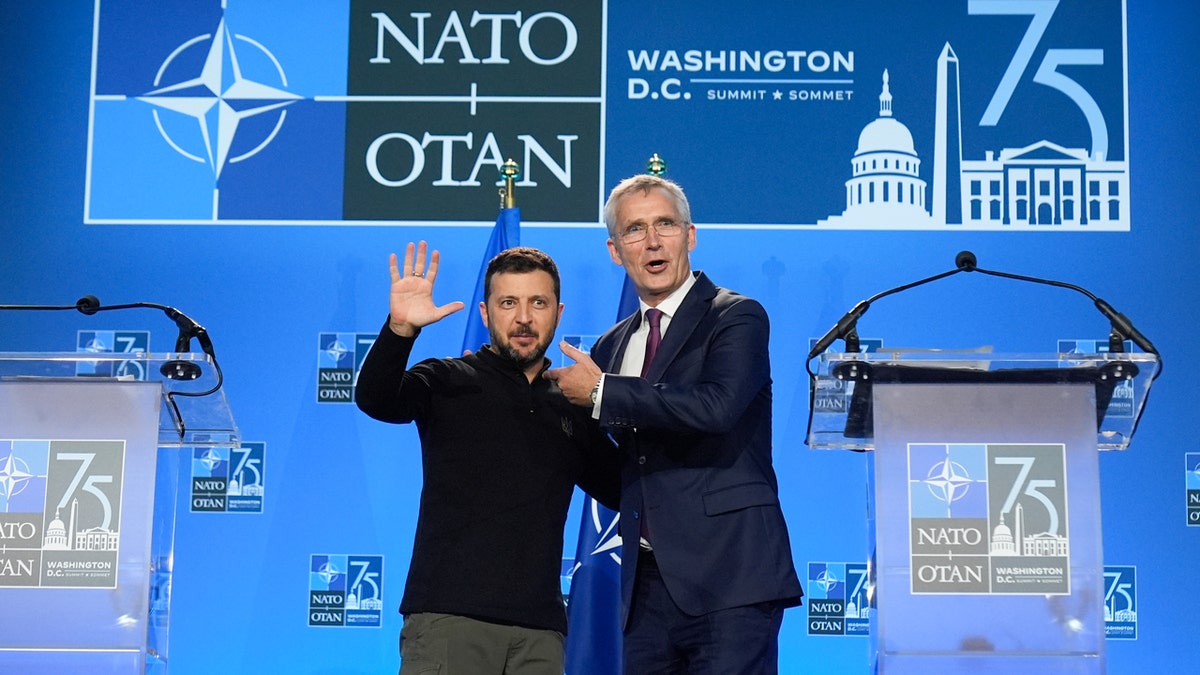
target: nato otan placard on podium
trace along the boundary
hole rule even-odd
[[[1158,364],[1156,355],[1127,353],[1016,355],[930,351],[890,352],[883,348],[875,353],[823,354],[818,361],[809,444],[816,449],[871,450],[868,464],[871,538],[870,583],[871,656],[876,673],[902,673],[1017,672],[1024,673],[1102,673],[1105,669],[1104,598],[1098,451],[1127,448]]]
[[[192,397],[215,387],[214,363],[206,354],[86,353],[0,353],[0,607],[0,673],[140,674],[167,671],[171,572],[179,472],[193,448],[209,445],[237,447],[237,432],[222,391]],[[176,368],[191,372],[191,379],[176,382],[161,375]]]

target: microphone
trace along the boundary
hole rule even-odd
[[[984,269],[977,266],[977,258],[973,252],[965,250],[956,254],[955,269],[879,293],[859,303],[842,317],[824,336],[818,340],[808,356],[809,361],[825,350],[837,339],[844,339],[847,353],[857,352],[859,348],[856,323],[875,300],[961,272],[971,272],[1070,289],[1087,296],[1111,323],[1109,342],[1110,352],[1118,353],[1124,351],[1124,340],[1128,338],[1144,351],[1159,356],[1161,365],[1161,355],[1151,341],[1136,328],[1128,318],[1116,310],[1107,302],[1081,287],[1064,282]]]
[[[191,351],[191,339],[195,337],[203,350],[213,361],[216,367],[216,356],[211,340],[205,328],[184,313],[173,307],[155,303],[134,303],[103,306],[95,295],[88,294],[78,299],[74,305],[0,305],[0,310],[76,310],[83,314],[90,316],[102,311],[136,308],[148,308],[161,310],[175,323],[179,330],[175,345],[175,353],[186,353]],[[175,359],[167,362],[159,370],[165,377],[174,380],[194,380],[199,378],[202,372],[199,366],[193,362]]]
[[[808,361],[823,352],[837,339],[844,339],[847,353],[854,353],[859,351],[859,341],[856,328],[856,322],[867,310],[873,302],[887,296],[959,273],[975,270],[975,255],[965,250],[956,256],[956,269],[952,270],[878,293],[859,303],[842,317],[828,332],[817,341],[808,356]]]
[[[1080,293],[1091,299],[1096,307],[1109,321],[1111,326],[1109,340],[1110,352],[1119,353],[1124,351],[1124,340],[1128,338],[1145,352],[1161,357],[1160,353],[1150,340],[1137,329],[1128,318],[1112,307],[1109,303],[1082,287],[1065,282],[1003,272],[988,270],[976,267],[975,255],[967,250],[959,254],[959,259],[969,255],[970,267],[967,271],[976,271],[983,274],[1064,288]]]
[[[0,305],[0,310],[75,310],[90,316],[102,311],[135,308],[149,308],[163,311],[176,325],[179,330],[175,345],[175,353],[186,353],[191,351],[191,339],[195,337],[203,350],[211,359],[215,373],[216,382],[209,390],[197,392],[166,391],[163,396],[169,404],[169,410],[182,440],[186,435],[187,429],[183,415],[176,400],[176,396],[191,397],[204,397],[216,392],[223,386],[223,375],[207,330],[193,319],[177,309],[166,305],[142,302],[103,306],[95,295],[90,294],[79,298],[74,305],[60,306],[34,305]],[[203,374],[201,367],[194,362],[180,359],[171,359],[160,367],[161,374],[168,380],[183,381],[197,380]]]
[[[115,310],[142,307],[161,310],[174,322],[179,330],[175,345],[175,353],[186,353],[191,351],[191,340],[194,336],[200,344],[203,351],[216,362],[214,350],[206,329],[193,319],[174,307],[153,303],[134,303],[102,306],[96,296],[88,295],[77,300],[76,307],[81,313],[92,315],[99,311]],[[159,369],[165,378],[175,380],[195,380],[201,376],[201,368],[193,362],[176,359],[165,362]]]

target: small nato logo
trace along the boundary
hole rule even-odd
[[[357,378],[357,374],[370,348],[378,335],[374,333],[355,333],[321,332],[318,337],[317,403],[352,403],[354,399],[354,388]]]
[[[380,627],[382,623],[383,601],[383,555],[314,554],[310,556],[308,625],[323,627]]]
[[[808,634],[824,636],[864,636],[868,634],[870,613],[868,594],[868,576],[866,563],[809,562],[808,567],[807,584]]]
[[[265,468],[265,442],[245,442],[238,448],[196,448],[193,453],[191,495],[191,511],[196,512],[261,513],[263,509]]]
[[[114,360],[110,358],[94,361],[81,361],[76,363],[76,374],[80,376],[101,377],[116,377],[143,381],[147,380],[148,368],[145,354],[149,352],[150,335],[148,331],[103,330],[99,331],[77,331],[76,351],[80,353],[113,354],[128,354],[130,358],[123,360]]]

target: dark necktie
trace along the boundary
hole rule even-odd
[[[661,340],[660,322],[663,312],[656,308],[651,308],[646,311],[646,319],[649,325],[649,332],[647,337],[644,362],[642,367],[641,376],[645,377],[649,370]],[[640,515],[640,538],[647,542],[651,541],[648,530],[646,509],[644,503]]]
[[[645,317],[649,325],[649,332],[647,337],[644,361],[641,372],[641,376],[645,377],[649,370],[655,354],[661,341],[660,322],[663,312],[656,308],[651,308],[646,311]]]

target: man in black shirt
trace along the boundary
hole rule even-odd
[[[421,328],[465,307],[461,301],[436,307],[431,296],[440,258],[423,243],[407,246],[402,269],[391,255],[390,315],[359,373],[355,398],[360,409],[377,420],[394,423],[416,422],[421,442],[423,485],[412,559],[400,611],[406,617],[401,633],[401,675],[438,667],[448,675],[562,675],[566,621],[560,586],[563,527],[576,483],[602,502],[616,507],[619,488],[619,455],[585,409],[570,404],[541,374],[550,364],[544,355],[563,311],[557,267],[549,257],[534,248],[513,248],[498,254],[488,265],[481,313],[492,342],[461,358],[428,359],[408,369],[408,358]]]

